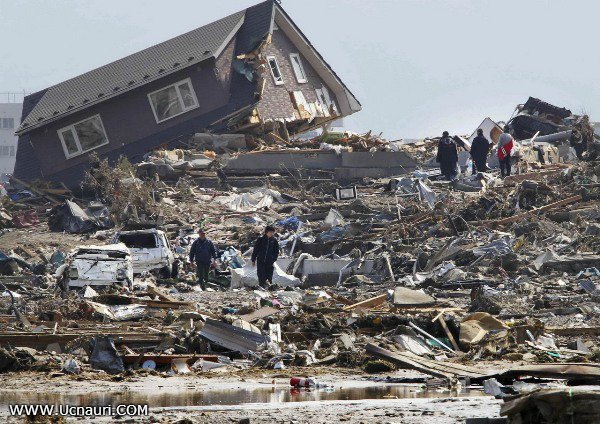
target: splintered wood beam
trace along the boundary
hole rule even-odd
[[[438,320],[443,329],[451,343],[455,351],[460,351],[460,349],[455,339],[449,329],[445,321],[444,317],[443,312],[438,315]]]
[[[346,311],[354,309],[358,307],[364,308],[368,308],[380,305],[387,300],[387,293],[368,299],[362,301],[351,305],[345,306],[343,309]]]
[[[533,215],[563,206],[573,203],[578,202],[582,200],[582,195],[576,195],[538,208],[519,214],[509,217],[501,219],[495,220],[489,220],[477,222],[470,222],[471,224],[476,225],[482,225],[489,224],[502,225],[511,223],[519,221],[529,216]]]

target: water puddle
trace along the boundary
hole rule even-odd
[[[398,385],[380,385],[375,386],[309,390],[278,386],[273,387],[225,390],[189,390],[173,392],[136,392],[132,391],[77,394],[0,392],[0,412],[6,412],[9,404],[65,404],[81,406],[100,406],[120,404],[147,404],[153,407],[209,406],[227,406],[247,404],[272,404],[292,402],[351,400],[365,400],[407,398],[438,398],[479,396],[484,395],[482,391],[474,390],[448,391],[427,390],[423,391],[414,386]]]

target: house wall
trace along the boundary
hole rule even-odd
[[[274,29],[272,36],[272,42],[265,48],[264,56],[275,56],[277,60],[283,79],[284,84],[275,86],[268,64],[265,74],[266,81],[263,96],[258,106],[260,115],[264,120],[275,119],[294,119],[294,106],[289,94],[294,91],[301,91],[307,102],[311,103],[317,100],[315,89],[325,85],[316,72],[304,57],[300,55],[304,70],[308,81],[304,83],[298,83],[290,59],[290,53],[299,53],[295,46],[281,29]],[[327,87],[330,97],[338,104],[332,89]]]
[[[40,166],[43,177],[51,179],[53,174],[65,175],[64,171],[71,168],[84,169],[89,161],[89,154],[96,152],[101,157],[112,157],[122,154],[130,156],[136,152],[142,154],[159,145],[168,143],[182,136],[201,131],[208,123],[204,117],[227,105],[230,99],[231,65],[234,53],[235,40],[234,38],[215,61],[209,61],[189,67],[119,96],[49,124],[22,137],[24,143],[28,137]],[[57,132],[60,129],[96,114],[100,114],[109,143],[92,151],[67,160]],[[160,123],[156,122],[148,97],[149,93],[189,77],[191,81],[199,104],[198,108]],[[149,140],[155,134],[164,134],[164,138]]]

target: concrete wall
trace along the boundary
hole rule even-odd
[[[416,162],[409,156],[403,152],[344,152],[339,156],[333,151],[280,151],[278,152],[268,152],[243,154],[232,160],[226,165],[225,170],[235,173],[237,171],[263,173],[284,172],[288,170],[327,170],[334,171],[337,178],[346,179],[369,177],[386,177],[396,175],[400,175],[411,172],[416,169]]]
[[[22,107],[22,103],[0,103],[0,174],[11,174],[14,168],[16,157],[18,137],[13,134],[20,124],[20,119]]]
[[[226,170],[236,171],[236,170],[264,172],[278,172],[287,170],[306,169],[321,169],[330,170],[342,166],[342,161],[341,156],[337,155],[334,151],[320,151],[316,152],[304,151],[287,151],[241,154],[236,158],[229,161],[226,166]]]

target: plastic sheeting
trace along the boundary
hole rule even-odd
[[[118,354],[113,339],[108,337],[98,337],[93,340],[93,350],[89,361],[92,368],[105,371],[110,374],[117,374],[124,371],[124,366],[121,358]]]
[[[247,263],[243,268],[231,269],[231,287],[232,289],[244,287],[258,287],[257,267]],[[299,286],[301,283],[300,279],[292,275],[286,274],[276,263],[274,266],[273,283],[283,287],[294,286]]]
[[[60,232],[65,231],[69,233],[83,233],[97,230],[98,229],[110,228],[114,225],[110,219],[108,209],[104,206],[95,205],[89,209],[85,210],[75,203],[68,200],[63,204],[55,207],[51,210],[48,220],[48,225],[51,231],[56,231]]]
[[[335,209],[331,208],[328,214],[324,220],[325,224],[326,224],[332,227],[336,227],[343,226],[346,224],[344,219],[341,213]]]
[[[418,191],[420,200],[427,203],[429,207],[433,210],[436,202],[436,196],[433,190],[426,185],[423,181],[418,180],[414,183]]]
[[[275,190],[264,188],[260,188],[247,193],[237,194],[233,193],[227,196],[221,196],[214,199],[216,201],[227,206],[230,210],[238,212],[249,212],[267,208],[275,201],[282,203],[286,203],[279,192]]]
[[[477,247],[472,250],[474,255],[478,257],[485,255],[495,257],[511,253],[513,252],[512,245],[512,240],[508,237],[503,237],[492,242],[484,246]]]

